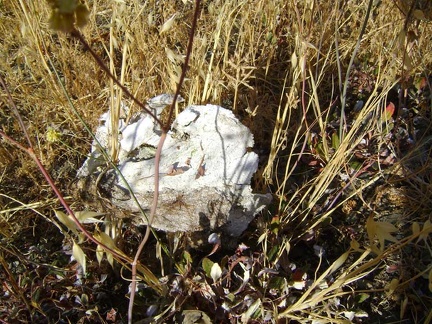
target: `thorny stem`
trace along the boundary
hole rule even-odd
[[[162,150],[169,128],[169,122],[173,114],[176,103],[178,97],[187,72],[189,60],[191,55],[193,42],[199,13],[200,4],[201,0],[195,0],[195,8],[187,49],[185,60],[175,94],[169,112],[166,125],[162,125],[162,134],[159,141],[155,157],[155,167],[154,190],[154,194],[147,228],[144,237],[139,246],[134,258],[132,265],[132,277],[128,310],[128,323],[132,324],[133,307],[137,281],[136,282],[137,273],[137,269],[136,267],[141,253],[149,237],[151,229],[151,225],[156,213],[159,195],[159,168]]]
[[[88,50],[93,57],[104,72],[115,82],[130,99],[148,114],[162,127],[164,126],[161,120],[155,115],[140,101],[112,74],[109,69],[100,58],[89,45],[86,41],[82,35],[78,30],[74,28],[71,32],[71,35],[79,40],[86,50]],[[176,92],[175,100],[179,94]]]

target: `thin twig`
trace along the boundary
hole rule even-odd
[[[188,65],[192,50],[193,41],[198,19],[200,4],[200,0],[196,0],[195,5],[195,9],[190,33],[189,38],[185,60],[177,87],[169,112],[166,125],[162,125],[162,132],[157,149],[155,157],[155,167],[154,190],[154,194],[148,223],[144,237],[139,246],[132,264],[132,277],[128,310],[128,323],[132,324],[133,307],[136,288],[136,277],[138,260],[145,245],[149,237],[151,229],[151,225],[156,213],[159,195],[159,168],[162,150],[170,125],[169,123],[173,115],[177,99],[180,93],[186,74],[188,67]]]

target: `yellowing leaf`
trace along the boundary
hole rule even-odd
[[[73,247],[72,252],[73,256],[78,263],[82,266],[84,275],[86,272],[86,257],[83,251],[78,244],[74,241],[73,243]]]
[[[376,231],[375,222],[373,218],[373,215],[370,215],[366,223],[366,228],[369,240],[371,245],[373,244],[373,239],[374,241]]]
[[[423,11],[418,9],[414,9],[412,13],[413,17],[414,17],[419,20],[423,20],[426,21],[427,19]]]
[[[390,283],[385,286],[385,290],[388,297],[389,296],[394,293],[394,292],[397,288],[399,284],[399,280],[397,279],[392,279]]]
[[[137,272],[138,270],[137,276],[140,278],[147,284],[157,292],[161,294],[163,290],[162,286],[158,278],[152,273],[150,269],[149,269],[145,266],[141,264],[137,264]]]
[[[345,262],[348,257],[350,253],[349,251],[348,251],[343,254],[331,265],[331,269],[329,273],[330,274],[334,273],[334,271],[335,271]]]
[[[297,67],[298,61],[298,60],[297,56],[295,52],[293,52],[291,58],[291,65],[293,69]]]
[[[99,241],[107,247],[112,250],[114,250],[118,253],[123,254],[118,248],[117,250],[114,240],[107,234],[103,232],[98,231],[98,232],[94,234],[94,238]],[[109,263],[113,268],[114,266],[114,261],[113,254],[110,252],[102,248],[102,246],[98,245],[98,249],[99,247],[102,249],[102,253],[101,260],[104,252],[106,253],[106,256]],[[96,250],[96,255],[99,262],[100,263],[98,254],[98,250]]]
[[[108,252],[106,252],[106,255],[108,263],[110,264],[113,269],[114,267],[114,261],[113,254]]]
[[[103,232],[98,231],[98,232],[94,234],[94,238],[102,243],[107,247],[113,250],[117,249],[116,248],[116,246],[114,240],[107,234]]]
[[[360,246],[359,242],[354,239],[350,242],[350,244],[351,248],[356,251],[360,250]]]
[[[182,323],[187,324],[193,324],[197,323],[204,324],[209,324],[213,323],[213,322],[207,314],[201,311],[197,310],[185,310],[181,313],[183,320],[182,318]]]
[[[77,218],[80,222],[81,223],[97,223],[104,222],[100,220],[95,218],[95,217],[104,215],[102,214],[104,213],[99,213],[91,211],[83,210],[85,211],[81,211],[75,212],[76,219]]]
[[[390,233],[397,231],[397,228],[389,222],[375,222],[372,215],[368,219],[366,225],[368,236],[372,247],[375,236],[378,238],[380,245],[380,250],[383,251],[384,247],[385,240],[393,242],[397,241]]]
[[[424,223],[423,227],[422,234],[420,234],[418,239],[417,242],[422,241],[420,240],[426,241],[427,238],[432,231],[432,223],[428,220]]]
[[[71,217],[70,217],[61,211],[55,210],[55,214],[59,221],[65,225],[68,229],[69,230],[75,233],[76,233],[77,226]]]
[[[172,63],[177,64],[180,62],[183,63],[184,61],[184,57],[178,54],[174,54],[176,53],[167,47],[165,47],[165,54],[166,52],[167,57]],[[177,74],[181,73],[181,69]]]
[[[287,255],[289,255],[290,250],[291,246],[289,241],[288,240],[285,244],[285,250]]]
[[[100,246],[102,245],[98,245],[96,249],[96,256],[99,264],[99,266],[101,262],[104,254],[104,249]]]
[[[414,235],[418,235],[418,234],[420,231],[420,224],[419,226],[418,222],[413,222],[412,225],[412,231]]]
[[[391,102],[386,106],[383,117],[383,122],[389,122],[393,115],[394,115],[395,109],[395,105]]]
[[[86,237],[84,233],[80,232],[77,233],[78,240],[78,244],[82,244],[85,241]]]
[[[262,243],[267,237],[268,233],[267,232],[263,232],[265,233],[261,234],[257,241],[258,244]]]
[[[432,267],[431,270],[429,272],[429,277],[428,275],[429,283],[429,289],[431,293],[432,291]]]
[[[376,222],[376,234],[380,243],[380,249],[383,250],[384,248],[384,244],[385,240],[387,240],[393,242],[397,242],[397,239],[393,237],[390,233],[398,231],[396,227],[390,223],[386,222]]]
[[[400,318],[404,318],[405,316],[405,314],[408,303],[409,300],[407,296],[406,295],[401,304],[400,311]]]

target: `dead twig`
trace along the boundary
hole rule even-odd
[[[181,88],[186,75],[188,65],[192,50],[193,41],[198,19],[200,4],[200,0],[196,0],[194,14],[190,32],[186,55],[180,78],[169,112],[166,124],[162,126],[162,134],[159,141],[155,157],[155,167],[154,190],[154,194],[147,228],[143,239],[139,246],[132,264],[132,278],[128,311],[128,323],[132,324],[133,306],[137,282],[136,280],[137,274],[136,276],[138,260],[151,232],[151,225],[155,216],[159,195],[159,168],[162,150],[170,125],[169,123],[173,115],[177,99],[179,97]]]

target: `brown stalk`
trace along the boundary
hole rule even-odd
[[[159,195],[159,168],[162,149],[170,126],[169,122],[172,118],[178,96],[179,96],[186,74],[190,57],[191,56],[192,48],[199,12],[200,4],[200,0],[196,0],[194,14],[190,32],[186,55],[179,81],[169,112],[166,125],[162,125],[162,132],[157,149],[155,157],[155,167],[154,190],[154,194],[147,228],[144,237],[139,246],[132,263],[132,276],[129,305],[128,310],[128,323],[132,324],[133,307],[137,282],[137,266],[138,260],[151,232],[151,224],[155,216]]]

